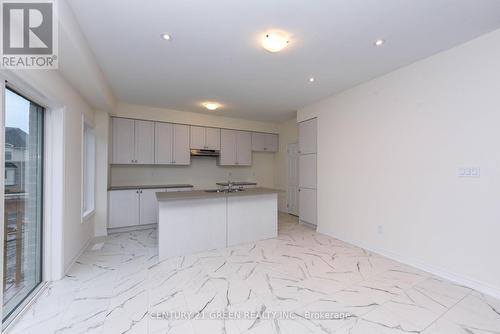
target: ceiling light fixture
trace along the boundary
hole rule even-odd
[[[161,35],[162,39],[169,41],[171,40],[171,36],[170,35],[166,33],[162,33]]]
[[[262,44],[263,48],[272,53],[278,52],[282,50],[289,45],[289,37],[287,33],[282,31],[270,31],[265,34],[262,38]]]
[[[385,42],[385,40],[381,39],[379,39],[375,41],[374,45],[378,47],[382,46]]]
[[[215,102],[210,102],[206,101],[208,102],[203,102],[202,105],[207,109],[211,111],[213,111],[221,107],[221,105],[219,103]]]
[[[315,81],[315,78],[314,77],[310,77],[309,79],[309,83],[310,81],[311,83]]]

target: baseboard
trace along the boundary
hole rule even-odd
[[[93,238],[89,238],[85,243],[84,245],[79,251],[72,259],[67,267],[64,268],[64,276],[61,278],[64,278],[68,272],[78,259],[86,250],[89,246],[91,241]]]
[[[130,232],[133,231],[149,229],[155,228],[159,227],[157,223],[152,223],[154,224],[149,224],[132,226],[126,227],[112,228],[108,228],[108,235],[116,233]]]
[[[399,262],[419,269],[448,280],[460,285],[468,287],[495,298],[500,299],[500,287],[493,286],[490,284],[482,282],[472,278],[430,265],[414,259],[412,259],[384,249],[371,247],[364,244],[356,240],[351,240],[320,231],[318,232],[332,237],[342,241],[356,246]]]

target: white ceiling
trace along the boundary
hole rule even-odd
[[[282,121],[290,118],[298,108],[388,72],[464,42],[487,32],[500,28],[500,0],[217,0],[69,0],[75,15],[117,99],[122,102],[181,110],[207,113],[198,103],[205,100],[217,100],[226,106],[215,113],[226,116],[266,121]],[[258,43],[259,35],[271,28],[284,29],[293,35],[291,44],[283,53],[272,54],[263,50]],[[373,47],[373,43],[378,37],[388,41],[382,48]],[[164,32],[171,34],[172,40],[168,43],[159,37]],[[312,75],[317,79],[312,84],[307,81]]]

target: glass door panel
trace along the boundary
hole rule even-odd
[[[5,89],[5,189],[4,240],[3,321],[15,314],[18,308],[41,282],[42,248],[42,186],[43,164],[43,108],[12,90]]]

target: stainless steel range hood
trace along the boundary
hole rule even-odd
[[[220,151],[218,150],[200,149],[191,149],[190,152],[191,156],[195,156],[214,157],[219,157],[220,153]]]

